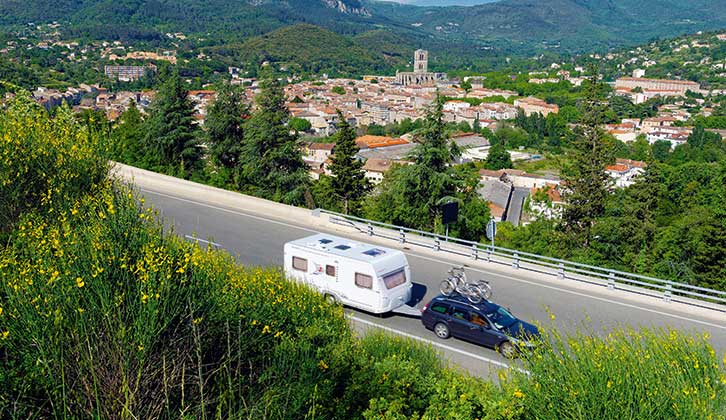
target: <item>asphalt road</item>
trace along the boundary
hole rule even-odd
[[[720,352],[726,351],[726,315],[672,310],[656,301],[626,299],[616,295],[608,295],[606,290],[592,290],[575,287],[565,282],[555,284],[550,277],[520,270],[516,272],[504,270],[494,264],[478,269],[468,269],[469,278],[486,278],[493,285],[494,293],[492,300],[511,309],[514,314],[526,320],[555,325],[569,331],[584,326],[598,334],[617,326],[649,326],[674,328],[701,333],[708,330],[713,346]],[[236,256],[239,262],[244,264],[281,266],[283,246],[285,242],[307,236],[319,231],[292,220],[276,220],[265,215],[255,214],[239,209],[211,206],[203,202],[203,197],[182,197],[148,189],[140,190],[147,203],[159,210],[166,223],[173,226],[177,235],[192,236],[213,242]],[[438,350],[456,367],[478,376],[494,376],[496,369],[514,363],[502,357],[495,351],[455,339],[441,340],[422,326],[420,320],[398,315],[377,316],[350,309],[349,315],[354,322],[356,330],[364,332],[372,328],[381,328],[428,343]],[[433,255],[422,250],[412,249],[406,252],[411,268],[419,308],[438,292],[438,285],[452,264],[445,255]]]

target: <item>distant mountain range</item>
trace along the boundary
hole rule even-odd
[[[546,50],[565,53],[578,52],[642,43],[651,39],[726,27],[726,1],[696,0],[506,0],[471,6],[420,7],[414,5],[366,0],[26,0],[1,0],[0,5],[0,26],[57,21],[71,25],[65,29],[76,35],[94,38],[120,38],[163,39],[163,32],[203,33],[210,39],[239,43],[291,24],[312,24],[349,38],[365,36],[367,32],[394,34],[405,46],[421,46],[434,50],[441,47],[444,52],[461,51],[475,55],[494,49],[511,54],[526,54]],[[442,6],[453,3],[470,4],[478,0],[440,0],[435,3]],[[401,0],[421,4],[433,4],[434,0]]]
[[[433,7],[460,6],[473,6],[500,1],[498,0],[392,0],[398,3],[416,6]]]
[[[382,15],[394,21],[407,24],[439,37],[477,42],[510,43],[545,46],[566,51],[581,51],[596,48],[630,45],[647,41],[654,38],[666,37],[703,30],[726,28],[726,1],[698,0],[505,0],[471,7],[424,8],[394,3],[372,2],[363,3],[373,15]]]

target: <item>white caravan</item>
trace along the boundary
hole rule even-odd
[[[312,236],[289,242],[284,245],[284,270],[288,277],[308,284],[317,289],[329,299],[373,313],[400,312],[412,315],[421,315],[418,311],[405,305],[411,299],[412,287],[410,269],[405,254],[401,251],[355,241],[326,234],[317,234]]]

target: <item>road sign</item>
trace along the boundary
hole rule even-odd
[[[496,230],[497,230],[496,226],[496,222],[494,219],[490,219],[490,220],[487,225],[486,230],[486,234],[487,238],[493,241],[496,235]]]
[[[442,224],[446,225],[457,222],[458,216],[458,201],[452,201],[447,203],[442,206]]]

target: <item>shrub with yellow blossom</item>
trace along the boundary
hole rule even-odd
[[[643,328],[636,330],[629,328],[617,328],[604,336],[583,328],[580,332],[564,335],[552,330],[547,331],[543,345],[530,354],[525,355],[525,368],[530,371],[529,376],[517,371],[510,373],[515,377],[509,384],[521,393],[525,409],[524,418],[531,419],[591,418],[617,420],[626,418],[639,419],[723,419],[726,415],[726,368],[708,342],[709,334],[685,333],[676,330]]]
[[[49,212],[58,211],[82,196],[91,193],[107,179],[108,165],[104,150],[105,140],[78,124],[69,107],[60,107],[55,118],[49,118],[46,111],[33,100],[28,92],[21,90],[8,104],[6,110],[0,114],[0,235],[7,232],[23,212],[34,209]]]

